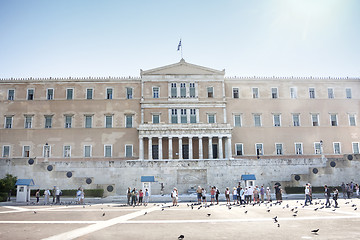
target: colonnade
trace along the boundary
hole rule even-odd
[[[231,135],[227,136],[139,136],[139,159],[143,160],[164,159],[164,154],[166,159],[180,159],[178,160],[187,159],[227,159],[232,158],[231,141]],[[147,156],[145,156],[145,144],[147,141]],[[164,152],[164,142],[166,143],[167,148]],[[206,148],[207,152],[203,153]],[[207,148],[204,144],[208,144]],[[195,145],[194,142],[198,143]],[[183,149],[185,147],[188,149]],[[197,149],[194,149],[195,146]]]

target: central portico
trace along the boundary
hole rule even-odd
[[[232,127],[227,123],[224,78],[225,71],[220,71],[188,63],[182,58],[178,63],[146,71],[141,71],[141,91],[142,95],[141,102],[141,123],[138,128],[139,140],[139,160],[166,159],[232,159],[231,134]]]

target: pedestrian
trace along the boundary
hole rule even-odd
[[[81,202],[81,198],[82,192],[80,187],[79,187],[76,193],[77,204],[80,204]]]
[[[215,192],[215,187],[212,187],[210,192],[211,196],[211,204],[212,206],[215,202],[215,196],[216,190]]]
[[[281,203],[282,201],[282,193],[279,185],[277,183],[274,188],[275,188],[275,192],[277,203]]]
[[[241,192],[240,182],[237,188],[237,202],[239,205],[239,201],[241,205],[241,199],[240,190]]]
[[[178,192],[176,187],[175,186],[171,194],[172,199],[173,203],[173,206],[177,206],[178,200]]]
[[[350,185],[351,192],[350,196],[352,199],[353,195],[354,187],[354,184],[351,180]]]
[[[134,189],[131,191],[131,206],[135,207],[137,203],[137,193],[136,188],[132,188]]]
[[[39,203],[40,193],[40,189],[37,189],[36,193],[35,194],[36,199],[37,199],[36,201],[37,205]]]
[[[255,203],[259,203],[259,194],[258,187],[256,186],[253,191],[253,198]]]
[[[346,199],[346,187],[344,182],[342,182],[341,187],[342,192],[343,194],[343,198]]]
[[[338,202],[337,201],[338,197],[338,193],[339,193],[337,188],[334,189],[333,199],[335,202],[335,208],[338,208]]]
[[[55,185],[52,191],[53,201],[53,205],[55,203],[56,197],[56,187]]]
[[[202,196],[201,194],[202,198],[202,200],[206,205],[206,191],[203,187],[202,189]]]
[[[245,204],[245,193],[244,189],[240,187],[240,205],[243,204]]]
[[[265,202],[264,201],[264,198],[265,190],[263,186],[262,185],[260,189],[260,193],[261,203]]]
[[[198,204],[201,204],[202,193],[202,189],[199,185],[196,191],[197,192],[197,196]]]
[[[50,194],[50,190],[49,189],[45,189],[44,194],[44,203],[46,206],[49,202]]]
[[[145,194],[144,199],[144,205],[147,206],[149,202],[150,194],[148,190],[149,189],[145,189],[145,193],[144,196]]]
[[[245,204],[249,204],[249,192],[248,187],[246,187],[244,192],[245,198]]]
[[[230,192],[228,186],[225,191],[225,197],[228,205],[229,203],[230,205]]]
[[[312,204],[311,202],[310,193],[310,189],[308,185],[309,184],[306,184],[305,189],[305,204],[303,205],[307,206],[307,202],[310,202],[308,203]]]
[[[357,184],[355,185],[356,197],[359,198],[359,185]]]
[[[233,200],[234,206],[236,204],[237,198],[237,189],[235,186],[233,189]]]
[[[12,189],[10,189],[8,193],[8,201],[11,201]]]
[[[326,184],[324,187],[324,192],[326,200],[325,206],[326,208],[330,208],[331,205],[329,200],[331,196],[330,189],[329,190]]]
[[[270,202],[271,202],[271,196],[270,189],[268,186],[266,190],[267,201]]]
[[[80,189],[81,191],[80,204],[84,204],[84,202],[85,192],[83,188]]]
[[[56,197],[56,204],[60,204],[61,203],[60,196],[62,195],[62,191],[58,188],[60,187],[56,187],[55,193]]]
[[[140,189],[139,194],[139,203],[138,201],[139,205],[142,205],[143,203],[143,197],[144,193],[143,193],[142,189]]]
[[[130,205],[131,195],[131,189],[129,186],[126,193],[127,195],[127,204]]]
[[[350,184],[346,184],[346,188],[347,198],[350,199],[351,197],[351,188]]]
[[[253,192],[254,190],[252,186],[249,186],[248,189],[249,200],[250,204],[251,204],[253,196]]]
[[[215,191],[216,189],[215,194],[215,198],[218,206],[219,202],[219,197],[220,193],[219,189],[217,189],[214,185]]]

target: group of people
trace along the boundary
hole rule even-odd
[[[234,204],[251,204],[252,202],[259,203],[265,201],[265,194],[267,201],[271,201],[271,195],[269,186],[265,190],[264,186],[258,187],[260,186],[251,186],[243,188],[239,185],[233,188],[231,192],[228,186],[225,190],[224,193],[227,204],[231,204],[231,194],[232,198]],[[199,186],[196,191],[198,204],[207,203],[206,194],[206,189]],[[213,185],[210,189],[211,204],[219,204],[219,197],[220,193],[219,189],[214,186]]]
[[[138,192],[134,187],[131,191],[131,189],[129,186],[126,192],[127,198],[127,204],[131,206],[142,205],[147,206],[148,203],[150,198],[150,193],[147,188],[146,190],[145,188],[145,193],[141,188]]]
[[[359,198],[359,185],[352,182],[346,184],[343,182],[342,181],[341,187],[344,199],[348,199],[353,198],[354,191],[355,189],[356,197]]]
[[[51,189],[45,189],[44,192],[43,197],[44,195],[44,204],[46,205],[50,203],[50,197],[52,196],[53,198],[52,203],[55,204],[60,204],[60,196],[62,195],[62,191],[57,187],[55,185],[52,191],[49,190]],[[37,198],[36,203],[39,204],[40,198],[40,189],[37,189],[36,193],[35,194],[36,200]]]

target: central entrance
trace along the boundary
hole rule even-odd
[[[189,146],[188,144],[184,144],[183,146],[182,144],[182,151],[183,159],[189,159]]]

